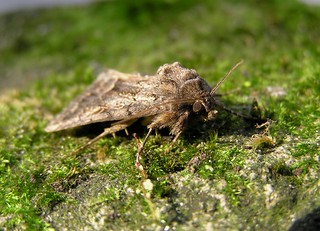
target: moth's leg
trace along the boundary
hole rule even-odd
[[[103,132],[94,138],[92,139],[84,145],[77,149],[75,151],[70,154],[73,155],[74,155],[86,148],[88,147],[103,137],[109,134],[113,134],[117,132],[127,128],[127,127],[131,125],[131,123],[128,123],[124,124],[117,124],[112,126],[108,128],[105,128]]]
[[[151,123],[148,126],[148,128],[156,129],[161,128],[159,129],[166,127],[172,127],[177,119],[177,114],[175,113],[164,113],[157,115],[153,118]]]
[[[151,134],[151,132],[154,130],[151,128],[149,128],[149,130],[144,140],[141,144],[138,141],[138,150],[136,156],[136,161],[135,166],[143,173],[144,173],[143,168],[143,167],[140,162],[141,158],[141,154],[145,145]]]
[[[179,132],[180,133],[176,134],[174,138],[170,144],[170,146],[166,149],[165,154],[169,153],[177,141],[180,136],[182,132],[183,131]]]
[[[180,115],[177,120],[171,128],[171,133],[174,134],[175,134],[175,136],[173,140],[170,145],[165,152],[166,153],[170,152],[170,151],[177,141],[186,125],[187,120],[190,114],[190,112],[188,111],[186,111]]]
[[[169,113],[161,114],[157,116],[153,119],[153,122],[147,127],[155,129],[158,128],[169,127],[170,129],[170,133],[175,136],[169,147],[164,153],[168,153],[172,148],[178,139],[185,127],[187,119],[188,119],[190,112],[188,111],[182,111],[184,112],[176,113]]]

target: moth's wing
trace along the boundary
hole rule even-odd
[[[108,71],[101,73],[95,81],[80,95],[73,100],[68,107],[67,107],[50,122],[44,130],[48,132],[52,132],[72,128],[97,122],[125,120],[132,118],[147,116],[166,110],[167,106],[153,107],[156,105],[163,103],[164,100],[170,100],[170,96],[163,96],[168,92],[174,91],[174,89],[167,88],[163,89],[157,76],[142,76],[138,74],[126,74],[118,72],[114,70],[108,70]]]
[[[52,132],[66,129],[90,123],[86,115],[90,114],[94,114],[94,108],[97,108],[96,111],[98,110],[98,106],[102,103],[100,103],[99,95],[107,93],[113,89],[118,78],[116,74],[112,73],[110,69],[110,71],[101,73],[98,77],[82,94],[77,97],[60,113],[46,126],[45,131],[48,132]]]

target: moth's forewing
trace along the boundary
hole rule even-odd
[[[112,70],[104,72],[81,94],[77,97],[59,114],[46,126],[45,131],[52,132],[76,127],[98,122],[128,120],[140,117],[149,116],[153,114],[160,113],[168,108],[163,106],[155,107],[155,105],[161,104],[165,101],[173,98],[175,94],[167,95],[172,89],[164,89],[158,76],[142,76],[138,74],[126,74]]]
[[[108,75],[108,78],[105,73],[101,73],[98,77],[82,94],[77,97],[60,113],[46,126],[45,131],[52,132],[66,129],[90,123],[89,116],[97,113],[100,104],[99,99],[100,94],[108,92],[113,89],[118,77],[114,75]]]

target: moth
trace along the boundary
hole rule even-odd
[[[199,120],[213,120],[216,116],[219,110],[226,110],[232,113],[237,114],[227,109],[218,99],[216,91],[235,68],[241,64],[241,62],[237,63],[218,83],[215,87],[211,88],[207,82],[199,76],[195,70],[185,68],[178,61],[171,64],[165,64],[159,68],[155,75],[126,74],[110,69],[101,73],[95,81],[81,94],[77,97],[59,114],[46,126],[45,132],[54,132],[100,122],[110,122],[111,126],[104,129],[104,131],[81,148],[82,149],[90,145],[99,139],[109,134],[113,134],[121,130],[125,130],[138,120],[143,119],[143,123],[147,126],[148,130],[147,134],[143,142],[138,146],[137,163],[143,148],[152,132],[157,129],[168,128],[173,138],[172,145],[175,143],[183,131],[192,123]]]

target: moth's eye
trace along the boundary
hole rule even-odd
[[[193,112],[199,112],[202,108],[202,103],[198,101],[196,101],[193,105]]]
[[[212,120],[215,119],[215,118],[218,113],[218,111],[216,110],[211,110],[213,111],[209,111],[208,114],[208,120]]]

